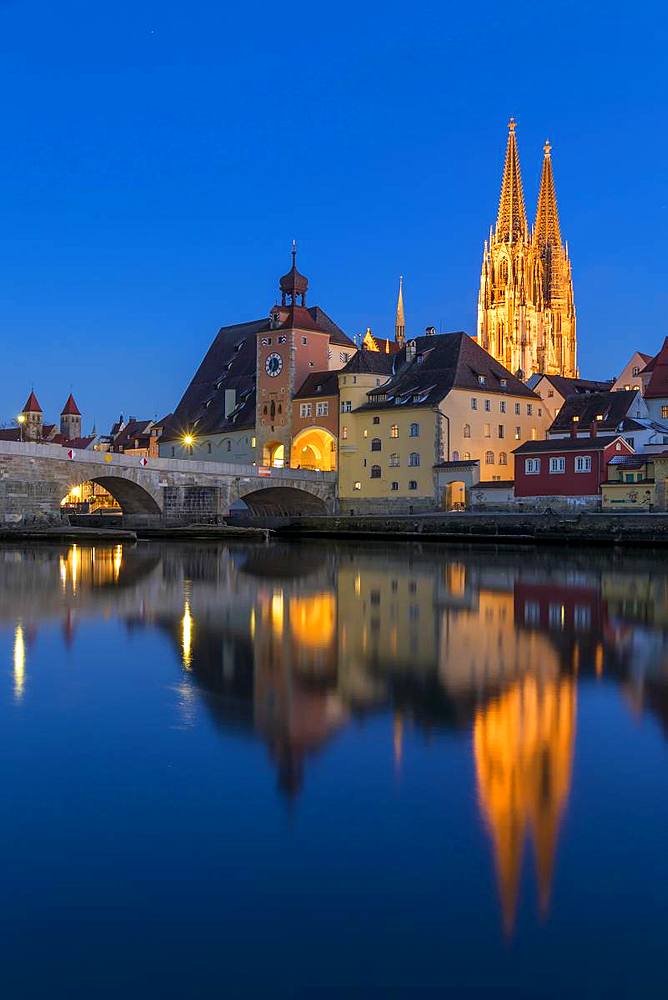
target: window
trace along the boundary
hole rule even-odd
[[[540,474],[540,469],[541,463],[539,458],[525,459],[525,474],[529,475],[536,474]]]
[[[634,366],[632,370],[632,375],[633,377],[637,377],[640,373],[640,369],[638,366]]]
[[[564,605],[553,603],[549,603],[548,613],[549,625],[553,628],[563,628],[564,624],[565,610]]]
[[[521,440],[521,428],[520,426],[516,426],[514,436],[515,440]]]
[[[175,448],[173,445],[171,448],[171,456],[174,457],[175,457]]]
[[[489,423],[485,423],[484,426],[484,437],[489,438],[491,437],[491,426]]]
[[[542,408],[540,407],[538,407],[537,412],[538,416],[541,417],[542,415]]]
[[[519,403],[515,403],[514,406],[514,411],[516,415],[520,415],[521,411],[521,404]]]
[[[487,398],[484,402],[484,408],[486,412],[490,412],[491,410],[491,401]]]
[[[531,427],[531,440],[537,440],[537,432],[535,427]]]
[[[492,477],[492,481],[497,482],[501,481],[501,476],[499,475],[493,475]]]
[[[317,416],[328,416],[328,402],[318,402],[316,405],[316,412]]]
[[[304,335],[302,338],[302,344],[303,346],[307,346],[308,342],[307,338]]]
[[[412,437],[418,437],[420,433],[420,428],[418,423],[410,423],[409,436]]]
[[[226,443],[226,450],[227,452],[231,452],[232,448],[232,444],[231,440],[228,439]],[[209,451],[211,450],[209,445]]]
[[[580,473],[591,472],[592,462],[591,456],[586,455],[584,456],[576,456],[575,461],[575,472]]]
[[[389,457],[389,463],[390,467],[399,467],[400,463],[399,455],[396,453],[392,453]]]
[[[507,387],[507,379],[502,377],[501,379],[500,377],[500,385],[503,389]]]
[[[661,409],[661,417],[667,419],[668,419],[668,406],[662,406]]]
[[[371,451],[378,452],[382,450],[382,444],[380,438],[374,438],[371,442]]]
[[[391,487],[392,491],[398,491],[399,487],[399,483],[396,481],[391,482]]]
[[[342,431],[341,435],[343,440],[347,440],[348,436],[348,429],[345,425],[342,427]]]
[[[312,405],[309,403],[300,403],[300,417],[305,418],[310,417],[312,413]]]
[[[344,364],[348,362],[349,358],[349,354],[346,352],[341,352],[339,356],[340,361]]]
[[[540,605],[534,601],[526,601],[524,604],[524,618],[525,624],[538,624],[540,620]]]
[[[360,491],[361,489],[361,482],[357,481],[353,483],[353,490],[356,491]]]
[[[378,416],[374,416],[372,421],[374,425],[376,425],[380,424],[380,417]]]
[[[378,465],[373,465],[370,472],[371,478],[377,479],[381,478],[381,467]]]
[[[417,481],[413,480],[409,480],[408,486],[409,490],[417,490]]]
[[[469,424],[465,424],[463,430],[463,437],[466,438],[470,438],[471,436],[471,428]]]
[[[478,374],[478,380],[479,384],[484,385],[486,382],[486,378],[484,375],[480,374],[479,376]]]
[[[549,398],[553,398],[554,396],[554,391],[551,389],[549,389],[547,393],[547,397]]]
[[[507,464],[507,453],[503,451],[499,453],[499,465],[506,466]]]
[[[506,413],[507,405],[505,400],[501,400],[499,405],[500,411],[500,412],[505,414]]]
[[[498,427],[498,435],[499,439],[503,439],[505,435],[504,426],[505,425],[499,424]]]
[[[254,448],[256,447],[256,438],[254,435],[251,439],[251,447]]]
[[[390,434],[391,438],[396,439],[399,437],[399,430],[398,425],[395,424],[391,426]]]
[[[463,461],[469,461],[471,458],[471,453],[467,451],[465,451],[462,456]]]
[[[471,408],[472,410],[476,410],[478,409],[477,402],[477,398],[473,397],[471,399]]]
[[[634,438],[632,437],[626,437],[625,440],[630,447],[634,448]],[[668,443],[665,437],[663,439],[663,443]]]
[[[368,436],[368,431],[369,430],[365,429],[363,431],[363,437],[366,439]]]
[[[345,400],[347,401],[342,401],[341,406],[341,412],[351,412],[352,408],[352,404],[350,400]]]
[[[527,416],[532,416],[533,414],[533,405],[531,404],[527,404]]]
[[[489,465],[493,465],[494,463],[494,453],[491,451],[486,451],[485,456],[485,464]]]
[[[408,463],[410,467],[416,467],[420,465],[420,457],[419,453],[413,452],[409,454],[409,463]]]
[[[566,462],[565,457],[551,457],[549,461],[549,472],[553,474],[561,473],[565,473],[565,468]]]
[[[591,623],[591,611],[590,607],[581,605],[576,605],[574,611],[574,625],[577,630],[583,630],[589,628]]]

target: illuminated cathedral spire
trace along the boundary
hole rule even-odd
[[[540,185],[536,217],[533,234],[533,242],[535,246],[543,248],[547,245],[561,246],[561,239],[551,156],[551,144],[547,139],[544,148],[544,157]]]
[[[403,276],[400,276],[398,297],[396,310],[395,327],[395,340],[402,348],[405,342],[405,323],[403,297]]]
[[[519,240],[526,240],[528,232],[527,220],[515,130],[517,125],[512,117],[508,124],[508,137],[495,234],[497,240],[513,243]]]

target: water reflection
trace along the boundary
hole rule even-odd
[[[668,730],[668,576],[643,557],[582,553],[564,554],[557,564],[552,553],[503,553],[408,547],[389,553],[378,547],[199,545],[0,549],[0,625],[10,629],[14,699],[26,702],[30,643],[46,621],[60,621],[67,644],[77,644],[77,623],[114,617],[135,628],[156,629],[166,635],[174,650],[175,685],[183,725],[193,726],[195,698],[223,730],[244,729],[263,741],[276,768],[279,788],[293,800],[303,791],[310,759],[353,720],[380,713],[391,714],[391,738],[386,749],[388,767],[404,782],[407,736],[472,733],[472,757],[480,818],[488,837],[498,887],[502,924],[509,935],[515,926],[526,848],[532,859],[540,914],[547,915],[553,890],[559,839],[571,790],[579,683],[604,679],[615,682],[631,712],[651,711]]]

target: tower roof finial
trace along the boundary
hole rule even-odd
[[[281,278],[279,284],[280,290],[282,294],[282,302],[284,306],[289,297],[291,305],[297,305],[297,299],[300,298],[302,307],[306,304],[306,294],[308,287],[308,279],[299,273],[296,266],[297,243],[293,238],[291,251],[292,259],[292,265],[290,271]]]
[[[561,238],[554,180],[551,158],[551,144],[547,139],[544,145],[544,156],[533,237],[535,245],[544,246],[548,244],[561,246]]]
[[[514,133],[516,128],[516,122],[515,118],[511,116],[508,123],[508,129],[510,133]]]
[[[547,138],[544,145],[544,152],[545,156],[550,156],[551,150],[552,147],[550,142]]]

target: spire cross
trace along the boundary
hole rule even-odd
[[[296,263],[297,243],[295,239],[293,239],[292,242],[292,247],[291,252],[293,260],[293,267]]]
[[[516,128],[516,122],[514,117],[509,118],[508,126],[509,132],[514,133]]]
[[[552,147],[550,142],[547,138],[544,145],[544,151],[545,155],[549,157],[551,152]]]

